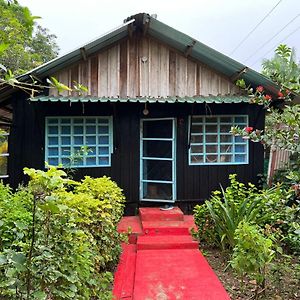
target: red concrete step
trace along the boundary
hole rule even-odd
[[[145,221],[183,221],[184,217],[183,213],[180,208],[176,207],[170,210],[164,211],[157,207],[146,207],[144,208],[139,208],[139,214],[142,222]]]
[[[128,242],[131,244],[136,244],[137,236],[143,234],[143,230],[141,224],[141,222],[139,216],[126,216],[128,217],[123,217],[119,223],[117,229],[119,233],[130,233],[128,238]]]
[[[158,299],[164,299],[173,300],[177,299],[184,300],[230,300],[229,296],[213,271],[199,250],[182,249],[178,250],[158,250],[138,251],[137,254],[133,300]]]
[[[136,258],[136,245],[127,244],[123,243],[122,246],[123,251],[121,255],[119,263],[116,271],[114,275],[114,279],[113,290],[114,300],[119,300],[124,299],[128,300],[133,299],[133,293],[135,276]]]
[[[193,240],[191,236],[189,235],[152,235],[154,236],[149,235],[151,236],[139,236],[137,240],[137,250],[141,250],[168,249],[198,249],[198,242]]]
[[[189,235],[192,229],[196,231],[196,227],[194,221],[193,216],[184,216],[184,217],[183,221],[143,221],[142,224],[142,228],[144,232],[144,234],[149,235]]]

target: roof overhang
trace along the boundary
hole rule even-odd
[[[230,95],[226,96],[211,96],[203,97],[199,96],[189,97],[162,97],[156,98],[152,97],[120,98],[102,97],[82,96],[84,97],[66,96],[55,96],[57,97],[49,96],[38,96],[30,99],[30,101],[35,102],[61,102],[82,103],[86,103],[88,102],[95,103],[99,102],[104,103],[109,102],[114,103],[118,102],[123,103],[181,103],[214,103],[218,104],[225,103],[236,103],[249,102],[249,98],[246,96],[237,96]]]

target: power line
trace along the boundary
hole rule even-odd
[[[275,9],[280,3],[281,2],[283,1],[281,0],[279,0],[275,6],[270,10],[256,26],[248,33],[245,37],[233,50],[229,55],[231,55],[243,44],[256,29],[261,25],[264,21]]]
[[[263,54],[260,58],[250,65],[251,67],[261,60],[263,58],[267,56],[270,52],[274,50],[275,47],[273,46],[270,50]],[[300,29],[300,26],[299,26],[284,38],[280,41],[279,42],[278,44],[281,44],[282,43],[295,33]]]
[[[268,40],[260,47],[253,52],[245,61],[246,62],[250,59],[258,52],[263,48],[277,36],[287,27],[297,19],[300,15],[300,14],[298,14],[283,27],[274,35]]]

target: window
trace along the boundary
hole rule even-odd
[[[105,167],[111,165],[112,141],[112,121],[111,117],[48,117],[46,120],[46,144],[45,159],[48,164],[56,166],[60,164],[67,166],[71,165],[73,167]],[[86,154],[81,155],[83,147],[86,149]],[[76,157],[78,158],[74,160],[69,159]]]
[[[9,133],[6,131],[2,129],[0,129],[0,178],[6,178],[8,177],[7,170],[7,163],[9,154],[8,151],[8,139]]]
[[[248,123],[248,117],[244,115],[239,116],[195,116],[191,117],[189,161],[189,165],[228,164],[248,164],[248,141],[239,136],[233,136],[230,132],[232,126],[238,126],[242,128],[246,127]]]

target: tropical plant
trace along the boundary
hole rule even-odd
[[[239,224],[235,232],[234,237],[236,244],[233,250],[233,253],[231,261],[231,265],[241,277],[242,284],[246,275],[247,275],[255,279],[258,284],[255,293],[255,299],[257,299],[259,290],[257,289],[261,288],[264,292],[265,287],[266,275],[266,271],[267,267],[271,262],[274,258],[275,252],[272,248],[273,248],[273,242],[271,238],[265,237],[263,232],[257,225],[251,224],[245,221],[239,222]]]
[[[268,77],[278,84],[295,92],[300,94],[300,67],[296,60],[296,55],[295,50],[291,48],[284,44],[281,44],[276,48],[274,57],[270,59],[265,59],[262,64],[262,74]]]

